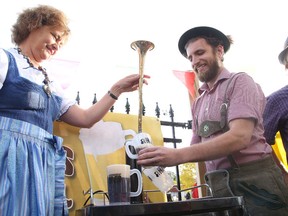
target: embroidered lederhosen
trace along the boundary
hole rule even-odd
[[[282,176],[281,172],[273,160],[272,156],[268,156],[262,159],[238,165],[231,154],[227,156],[227,157],[231,165],[231,169],[221,169],[206,173],[204,179],[211,189],[213,197],[221,197],[244,196],[245,200],[245,205],[243,209],[243,215],[248,216],[261,215],[265,216],[276,215],[288,215],[288,207],[287,202],[288,198],[287,193],[287,187],[282,179],[281,181]],[[229,106],[229,98],[227,95],[227,91],[230,84],[239,73],[235,73],[230,77],[226,87],[223,102],[220,109],[221,117],[220,121],[203,121],[199,128],[196,120],[197,134],[202,137],[208,137],[217,132],[223,131],[223,133],[229,130],[227,118],[227,113]]]

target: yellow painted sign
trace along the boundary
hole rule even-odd
[[[126,163],[126,155],[124,145],[126,140],[132,138],[133,134],[137,133],[138,123],[138,116],[134,115],[115,113],[107,113],[104,118],[89,129],[74,127],[62,122],[54,122],[54,134],[63,138],[63,145],[67,152],[66,169],[66,179],[65,177],[67,199],[69,211],[69,215],[75,215],[75,211],[83,207],[86,201],[86,205],[92,203],[86,200],[91,196],[88,194],[84,195],[84,191],[88,191],[91,184],[93,192],[98,191],[107,191],[106,167],[111,164]],[[142,116],[142,132],[150,133],[154,145],[163,146],[163,136],[162,136],[160,120],[154,117],[150,117]],[[162,193],[158,192],[148,194],[150,202],[162,202],[166,201],[166,196]],[[155,190],[157,189],[147,177],[143,174],[143,190]],[[94,195],[96,205],[103,205],[104,195]]]
[[[287,163],[287,159],[286,152],[284,148],[282,140],[279,132],[277,132],[275,142],[274,146],[273,144],[272,147],[273,149],[280,162],[284,165],[287,170],[288,168]]]

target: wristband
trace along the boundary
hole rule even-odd
[[[119,98],[112,93],[110,92],[112,91],[108,91],[108,95],[115,100],[119,100],[117,99]]]

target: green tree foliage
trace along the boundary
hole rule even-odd
[[[196,181],[196,174],[197,176],[196,168],[196,164],[194,163],[184,163],[186,164],[181,164],[179,167],[180,176],[181,188],[182,189],[193,187]]]
[[[176,173],[172,171],[167,170],[168,175],[173,179],[174,184],[176,184],[177,180],[176,177]]]

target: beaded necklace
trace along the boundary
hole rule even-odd
[[[52,93],[52,92],[49,85],[51,82],[46,71],[46,69],[41,66],[38,66],[38,68],[35,67],[28,56],[26,56],[23,54],[21,49],[20,48],[16,48],[18,52],[18,54],[20,54],[26,59],[28,64],[29,64],[29,66],[37,69],[41,71],[44,76],[43,84],[44,82],[43,89],[45,93],[46,93],[48,97],[51,97]]]

